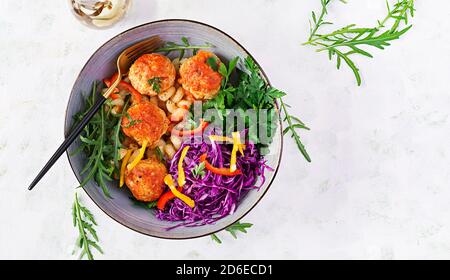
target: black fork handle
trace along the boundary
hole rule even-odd
[[[100,95],[95,102],[93,106],[82,119],[73,129],[63,142],[48,161],[36,177],[27,189],[31,191],[42,178],[54,164],[59,158],[79,136],[85,127],[102,106],[106,100],[106,98]]]

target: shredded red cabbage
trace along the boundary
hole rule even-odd
[[[191,171],[200,163],[199,159],[202,154],[207,153],[207,161],[216,167],[229,167],[232,148],[232,144],[204,141],[201,143],[196,143],[187,139],[183,144],[170,163],[169,172],[175,178],[177,178],[178,170],[177,166],[182,151],[185,146],[190,146],[186,157],[184,161],[184,167],[186,178],[186,183],[183,190],[184,193],[195,201],[195,207],[191,208],[182,201],[177,198],[167,203],[164,211],[157,210],[157,218],[168,221],[177,222],[183,222],[167,229],[169,230],[181,226],[199,226],[213,223],[226,216],[234,213],[241,198],[249,191],[253,189],[259,189],[263,184],[265,180],[264,174],[266,169],[273,170],[267,166],[263,158],[254,144],[247,142],[243,157],[238,152],[237,163],[237,168],[242,171],[242,175],[232,176],[224,176],[215,174],[204,168],[205,176],[202,178],[201,176],[195,177]],[[259,177],[261,177],[261,184],[258,186],[255,185]]]

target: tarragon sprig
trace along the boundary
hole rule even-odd
[[[79,258],[81,259],[86,256],[89,260],[93,260],[93,254],[90,248],[94,248],[103,255],[103,251],[98,244],[99,240],[94,226],[98,226],[91,212],[85,207],[81,205],[78,199],[77,193],[75,193],[75,197],[72,209],[73,223],[74,227],[77,227],[79,232],[79,236],[76,242],[77,248],[78,246],[81,251]]]
[[[315,46],[317,52],[327,51],[330,61],[335,57],[337,68],[340,69],[343,61],[352,71],[356,79],[358,85],[362,84],[360,70],[352,59],[353,55],[360,55],[371,58],[374,57],[363,47],[374,47],[380,49],[390,46],[390,42],[398,39],[412,27],[409,23],[409,18],[414,16],[414,0],[398,0],[392,7],[387,1],[387,14],[383,20],[378,20],[377,27],[365,28],[357,27],[354,23],[326,34],[320,34],[319,31],[322,26],[331,24],[333,23],[325,21],[325,16],[328,12],[328,7],[332,0],[321,0],[322,7],[320,15],[316,16],[316,12],[312,12],[312,19],[309,40],[302,45],[308,45]],[[392,22],[390,26],[387,25]]]

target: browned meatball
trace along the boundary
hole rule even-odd
[[[163,55],[159,54],[145,54],[138,58],[130,68],[128,76],[133,87],[142,94],[154,96],[158,94],[158,91],[163,92],[173,86],[176,78],[176,70],[170,59]],[[157,79],[159,88],[156,92],[153,87],[154,85],[148,82],[152,79]]]
[[[148,147],[153,148],[161,137],[166,133],[170,122],[166,116],[165,112],[156,105],[150,102],[144,102],[142,103],[138,103],[134,105],[127,110],[128,116],[124,116],[121,123],[123,132],[128,136],[132,138],[142,146],[144,140],[148,140]]]
[[[211,99],[215,97],[220,89],[223,76],[212,69],[210,65],[207,62],[209,58],[213,57],[219,66],[220,62],[219,58],[213,53],[201,50],[194,56],[186,60],[180,67],[180,82],[185,90],[191,94],[197,99],[201,100],[206,99]]]
[[[130,190],[135,198],[140,201],[149,202],[157,200],[162,194],[165,188],[164,178],[167,174],[167,169],[165,165],[159,161],[155,159],[145,159],[147,160],[142,160],[130,171],[126,170],[125,177],[125,182],[127,186]]]

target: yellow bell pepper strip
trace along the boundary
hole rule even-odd
[[[214,135],[209,135],[209,137],[210,141],[219,142],[225,142],[232,143],[234,142],[232,138],[224,136]],[[238,145],[239,151],[243,157],[244,154],[245,144],[240,143],[240,137],[239,139],[239,143]]]
[[[145,152],[148,142],[147,140],[144,140],[141,148],[138,155],[127,167],[128,171],[130,171],[140,162],[143,157],[145,153]]]
[[[219,141],[224,142],[228,142],[232,143],[233,141],[233,139],[229,137],[217,135],[210,135],[208,136],[211,142],[212,141],[218,142]]]
[[[240,140],[240,136],[239,132],[235,132],[231,135],[233,135],[233,139],[234,141],[232,142],[236,142],[237,147],[238,145],[239,152],[240,152],[243,157],[244,155],[244,151],[242,150],[246,147],[245,146],[244,144],[241,144]]]
[[[233,146],[231,154],[230,165],[230,172],[233,172],[237,170],[236,161],[237,163],[237,151],[239,150],[240,140],[240,136],[239,132],[234,132],[232,133],[233,139]]]
[[[178,186],[182,187],[185,183],[185,173],[183,167],[183,163],[189,149],[189,146],[187,146],[183,148],[178,164]]]
[[[174,184],[174,182],[172,176],[169,174],[165,176],[164,181],[165,183],[170,189],[174,195],[188,205],[189,207],[194,208],[195,204],[195,203],[192,199],[178,191]]]
[[[120,180],[119,187],[122,187],[124,184],[124,176],[126,167],[129,160],[132,154],[133,150],[134,149],[128,149],[122,161],[120,172]]]

